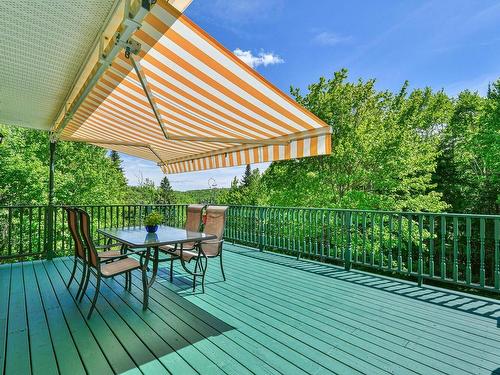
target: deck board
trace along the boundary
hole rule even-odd
[[[32,263],[24,263],[23,268],[26,297],[26,304],[28,321],[30,349],[33,373],[42,375],[47,374],[54,374],[58,372],[56,359],[54,354],[52,342],[49,329],[44,311],[40,294]]]
[[[139,272],[134,274],[131,294],[125,291],[123,276],[104,281],[92,320],[85,319],[94,290],[93,281],[81,303],[75,302],[76,281],[69,290],[64,286],[72,268],[72,258],[66,258],[0,266],[0,373],[13,374],[33,373],[44,374],[115,373],[140,374],[330,374],[471,374],[500,375],[500,301],[427,287],[356,271],[346,272],[341,268],[253,250],[227,244],[225,255],[226,282],[222,281],[217,261],[210,261],[205,294],[191,291],[191,280],[177,265],[174,271],[174,283],[169,283],[168,269],[160,269],[160,277],[150,292],[150,310],[142,311],[142,285]]]
[[[4,265],[0,265],[0,374],[4,374],[5,359],[7,340],[7,327],[9,306],[10,292],[11,270],[11,264],[6,264]]]
[[[24,285],[24,281],[21,262],[12,265],[11,275],[9,309],[8,317],[7,346],[5,362],[5,372],[16,374],[27,374],[31,372],[31,365],[29,345],[27,321],[26,304]]]

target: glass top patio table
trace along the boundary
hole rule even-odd
[[[109,238],[113,239],[132,248],[151,247],[156,248],[160,246],[197,242],[217,239],[217,236],[200,232],[186,231],[188,230],[167,226],[159,226],[159,227],[156,233],[147,233],[144,227],[134,226],[136,227],[112,228],[98,229],[98,232]]]

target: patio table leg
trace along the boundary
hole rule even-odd
[[[150,248],[148,248],[146,253],[145,260],[144,264],[141,265],[143,290],[143,310],[147,310],[148,309],[149,299],[149,289],[152,284],[153,281],[154,283],[154,279],[152,279],[149,284],[147,278],[147,270],[150,257]],[[155,258],[157,261],[158,253],[158,248],[155,248]]]
[[[150,287],[152,286],[156,278],[158,270],[159,256],[159,249],[158,247],[154,247],[153,264],[153,269],[151,278],[148,285]]]

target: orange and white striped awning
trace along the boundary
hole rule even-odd
[[[157,162],[165,173],[175,173],[328,154],[331,148],[330,127],[299,105],[268,82],[166,1],[157,2],[143,20],[142,25],[132,36],[134,47],[130,55],[121,52],[86,97],[65,127],[59,129],[61,139],[86,142]]]

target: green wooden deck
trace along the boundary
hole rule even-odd
[[[71,258],[59,258],[53,261],[34,261],[0,266],[0,374],[106,374],[110,373],[185,374],[325,374],[329,373],[350,374],[500,374],[500,302],[428,287],[420,288],[413,284],[354,271],[347,272],[337,267],[226,245],[225,267],[228,280],[223,283],[216,261],[210,262],[206,294],[191,293],[190,282],[178,269],[172,285],[165,270],[151,292],[150,310],[144,313],[141,308],[141,285],[137,274],[131,294],[124,291],[123,278],[107,281],[98,302],[97,309],[89,322],[84,317],[90,305],[88,295],[81,304],[75,303],[76,284],[68,291],[63,283],[69,278]]]

